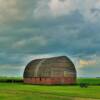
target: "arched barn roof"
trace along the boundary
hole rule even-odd
[[[39,77],[70,77],[68,76],[75,78],[76,78],[76,70],[74,65],[70,59],[68,57],[64,56],[62,56],[58,57],[47,58],[32,60],[26,67],[24,73],[24,78],[28,78]]]

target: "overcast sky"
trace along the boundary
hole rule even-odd
[[[24,69],[28,62],[33,59],[40,58],[56,56],[65,55],[69,57],[74,63],[76,67],[78,73],[78,77],[95,77],[100,76],[100,0],[0,0],[0,76],[22,76],[23,74]]]

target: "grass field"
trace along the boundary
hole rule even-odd
[[[77,81],[78,84],[82,83],[86,83],[92,85],[96,85],[100,84],[100,78],[78,78]]]
[[[29,85],[21,83],[0,83],[0,100],[100,100],[100,86],[93,86],[91,85],[87,88],[80,88],[80,86],[79,85],[73,86],[47,86],[33,85]],[[78,80],[79,84],[81,82],[89,82],[91,83],[96,81],[96,83],[98,82],[99,84],[100,80],[100,79],[80,79]],[[89,81],[90,80],[92,81]]]

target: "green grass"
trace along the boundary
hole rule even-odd
[[[90,100],[95,99],[100,100],[100,87],[98,86],[90,86],[87,88],[81,88],[78,86],[47,86],[31,85],[22,84],[14,83],[0,83],[0,100],[28,100],[26,99],[33,100]],[[76,98],[78,99],[75,99]],[[85,99],[82,99],[83,98]]]
[[[87,83],[91,85],[93,85],[100,84],[100,78],[78,78],[77,83]]]
[[[5,80],[10,79],[14,80],[12,79],[17,80],[22,80],[24,78],[20,77],[0,77],[0,80]]]
[[[73,86],[46,86],[34,85],[30,85],[22,83],[0,83],[0,100],[100,100],[100,86],[93,86],[91,85],[87,88],[80,88],[80,86],[79,85]],[[81,78],[76,82],[81,83],[98,84],[100,83],[100,79],[98,78],[87,78],[89,79],[85,78]],[[0,80],[5,79],[22,79],[20,78],[0,78]]]
[[[78,78],[77,80],[77,84],[83,83],[87,83],[91,85],[93,85],[100,84],[100,78]],[[23,80],[23,78],[19,77],[0,77],[0,81],[13,80]]]

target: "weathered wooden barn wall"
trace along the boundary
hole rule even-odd
[[[47,85],[54,84],[72,84],[76,82],[76,79],[70,77],[68,78],[61,77],[57,78],[59,77],[55,78],[46,78],[42,77],[44,78],[26,78],[24,79],[24,83],[33,84],[49,84]]]
[[[62,57],[55,57],[51,58],[39,59],[31,61],[26,67],[24,73],[24,83],[35,84],[74,84],[76,81],[76,70],[74,65],[70,59],[64,56],[60,56]]]

